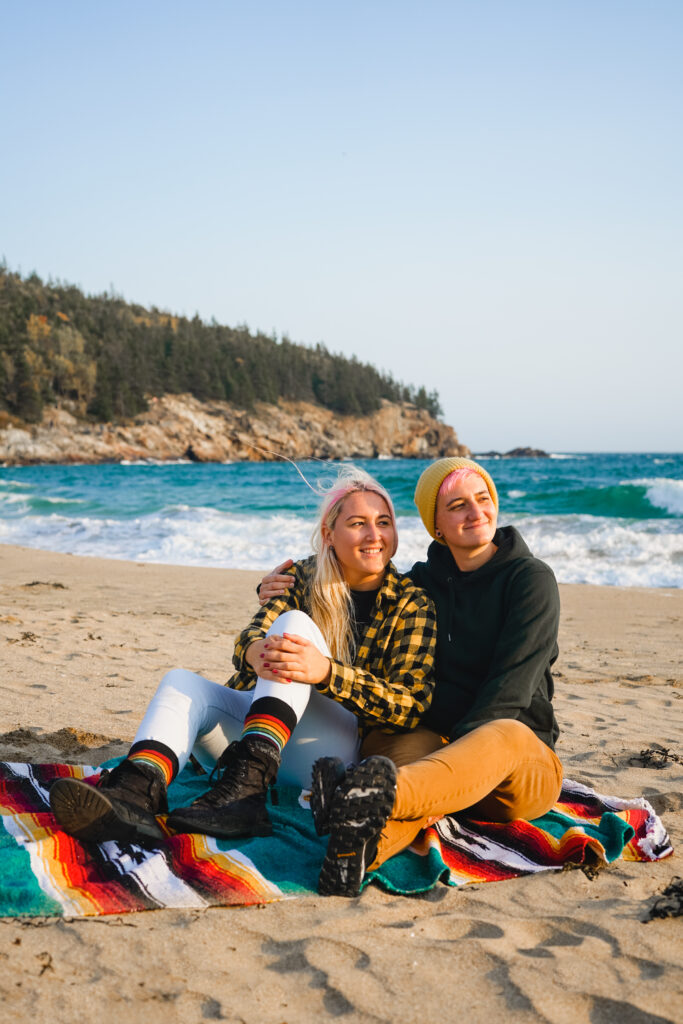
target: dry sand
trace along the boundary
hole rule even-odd
[[[670,760],[660,770],[636,764],[640,750],[658,744],[680,755],[683,709],[680,649],[683,591],[562,586],[563,612],[556,706],[563,730],[558,749],[568,776],[620,797],[647,796],[665,821],[676,851],[673,858],[654,864],[617,862],[591,880],[579,870],[454,890],[441,886],[422,900],[392,896],[372,887],[356,900],[310,897],[260,907],[150,912],[113,918],[1,920],[0,925],[0,1020],[47,1022],[185,1022],[219,1020],[277,1024],[339,1019],[350,1022],[483,1021],[593,1024],[683,1021],[683,925],[680,919],[644,920],[655,897],[681,869],[683,764]],[[0,649],[2,653],[0,759],[96,763],[125,750],[162,673],[182,665],[220,681],[228,676],[233,638],[255,609],[255,573],[130,564],[0,546]]]

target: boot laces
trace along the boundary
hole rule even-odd
[[[232,798],[240,798],[244,796],[245,786],[253,785],[252,772],[259,767],[253,759],[249,758],[240,741],[234,741],[224,750],[210,775],[209,780],[212,784],[211,789],[200,799],[204,802],[211,805],[224,803]]]

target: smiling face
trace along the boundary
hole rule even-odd
[[[453,486],[438,494],[436,503],[435,526],[461,569],[473,569],[484,563],[494,554],[496,549],[493,540],[497,524],[497,512],[484,479],[475,471],[456,481]]]
[[[386,567],[396,548],[396,533],[391,513],[387,504],[381,496],[371,491],[357,491],[350,494],[343,500],[334,525],[323,529],[324,542],[332,546],[346,581],[353,590],[371,590],[381,585]]]

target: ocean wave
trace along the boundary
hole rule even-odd
[[[159,467],[185,465],[193,465],[192,460],[186,459],[179,459],[163,460],[151,458],[134,460],[122,459],[118,464],[122,466],[130,467],[149,466]]]
[[[674,515],[683,515],[683,480],[664,478],[646,478],[624,482],[631,485],[645,488],[645,496],[652,506],[656,508],[661,508]]]
[[[676,520],[649,520],[633,521],[574,515],[553,517],[542,516],[511,518],[511,522],[519,528],[533,553],[551,566],[560,582],[573,583],[590,583],[604,585],[682,588],[683,584],[683,530]]]
[[[286,513],[258,516],[176,506],[170,514],[154,514],[126,519],[64,516],[59,513],[0,520],[0,542],[84,555],[179,565],[268,570],[287,557],[299,558],[309,554],[312,518]],[[675,518],[634,522],[589,515],[504,517],[519,528],[534,554],[549,563],[561,582],[644,587],[683,587],[683,530]],[[425,557],[429,539],[418,517],[404,516],[397,519],[400,541],[395,561],[402,572]]]
[[[16,493],[0,493],[0,505],[13,505],[20,504],[27,505],[30,499],[30,496],[26,494]]]

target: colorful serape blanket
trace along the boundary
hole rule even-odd
[[[273,837],[226,841],[200,835],[170,835],[162,847],[152,850],[111,842],[98,845],[81,843],[59,830],[49,809],[48,794],[52,781],[60,776],[97,779],[100,769],[56,764],[37,765],[0,762],[0,916],[96,916],[160,908],[203,908],[213,905],[259,904],[314,893],[326,843],[315,834],[306,792],[280,786],[272,792]],[[469,821],[450,815],[422,833],[415,844],[368,877],[392,892],[410,894],[427,891],[440,880],[451,885],[501,880],[546,870],[558,870],[570,864],[608,863],[618,858],[653,862],[673,852],[664,827],[646,800],[623,800],[599,795],[577,783],[566,781],[558,804],[542,818],[503,825]],[[207,779],[186,769],[168,790],[171,807],[188,803],[206,789]]]

